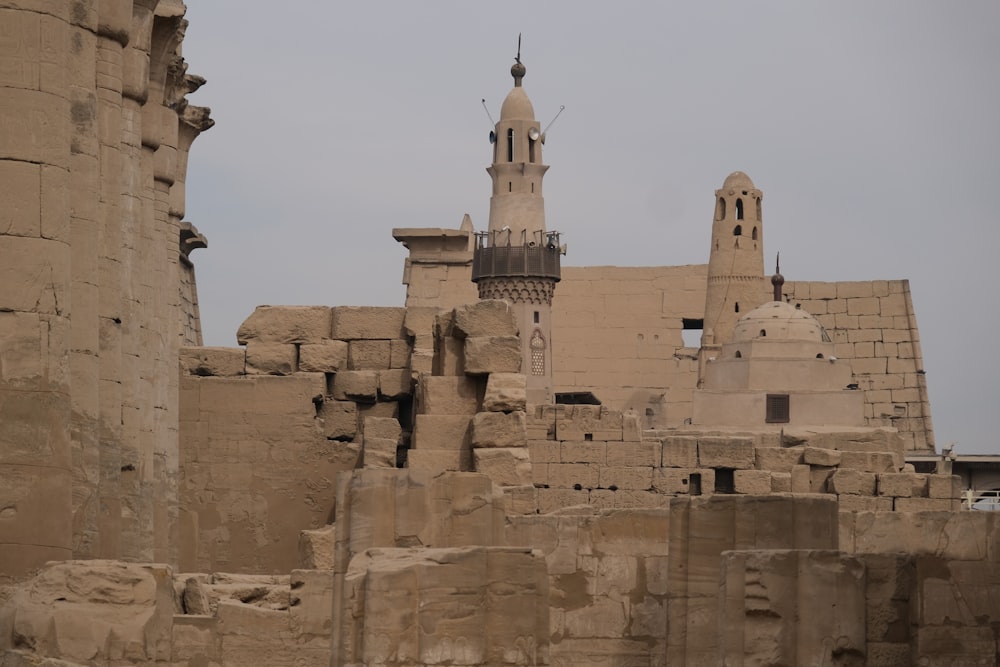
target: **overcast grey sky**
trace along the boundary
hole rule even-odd
[[[209,79],[191,102],[211,107],[218,125],[195,142],[188,172],[187,217],[209,238],[209,249],[194,252],[206,345],[234,345],[237,326],[260,304],[403,305],[403,248],[390,237],[392,227],[457,227],[467,211],[478,229],[487,226],[491,124],[479,103],[484,96],[495,118],[512,82],[509,73],[519,32],[523,33],[524,84],[543,125],[565,104],[566,110],[547,135],[546,223],[566,236],[568,265],[675,265],[707,262],[714,192],[731,171],[744,170],[764,193],[765,256],[781,251],[783,274],[790,280],[910,279],[920,330],[938,446],[957,440],[959,453],[1000,452],[993,417],[1000,379],[998,274],[1000,170],[1000,4],[994,0],[785,2],[365,2],[293,1],[284,4],[188,0],[189,27],[184,47],[191,71]]]

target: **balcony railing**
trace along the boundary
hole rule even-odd
[[[562,253],[558,232],[549,232],[543,244],[529,243],[521,245],[488,245],[486,233],[477,234],[476,245],[473,256],[472,280],[477,281],[482,278],[497,277],[539,277],[560,280],[560,257]]]
[[[963,505],[965,509],[969,509],[993,511],[1000,511],[1000,490],[965,490],[963,493]]]

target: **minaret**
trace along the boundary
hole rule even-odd
[[[737,171],[727,177],[721,189],[717,190],[708,273],[708,279],[703,327],[702,347],[718,346],[730,341],[736,321],[743,315],[767,301],[768,292],[764,272],[761,206],[762,194],[745,173]]]
[[[488,231],[477,233],[473,262],[472,280],[477,283],[480,299],[503,299],[511,304],[518,319],[522,348],[522,371],[527,377],[528,402],[534,404],[552,404],[551,305],[555,285],[560,279],[560,236],[558,232],[546,230],[541,182],[548,167],[542,163],[542,145],[544,140],[531,103],[521,84],[526,72],[519,53],[511,70],[515,85],[505,99],[491,140],[493,144],[493,163],[487,170],[493,180]]]

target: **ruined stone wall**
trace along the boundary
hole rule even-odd
[[[206,110],[188,106],[183,97],[202,82],[187,74],[178,49],[184,31],[183,5],[175,0],[101,3],[92,0],[72,3],[28,2],[0,8],[0,60],[0,167],[5,185],[0,227],[0,422],[0,503],[6,519],[0,538],[2,573],[15,574],[47,560],[75,556],[174,561],[176,540],[177,406],[176,358],[179,341],[179,223],[184,214],[183,191],[175,188],[192,140],[211,124]]]

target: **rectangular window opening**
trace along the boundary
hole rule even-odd
[[[768,394],[766,397],[766,423],[789,423],[790,419],[790,408],[789,395],[785,394]]]

